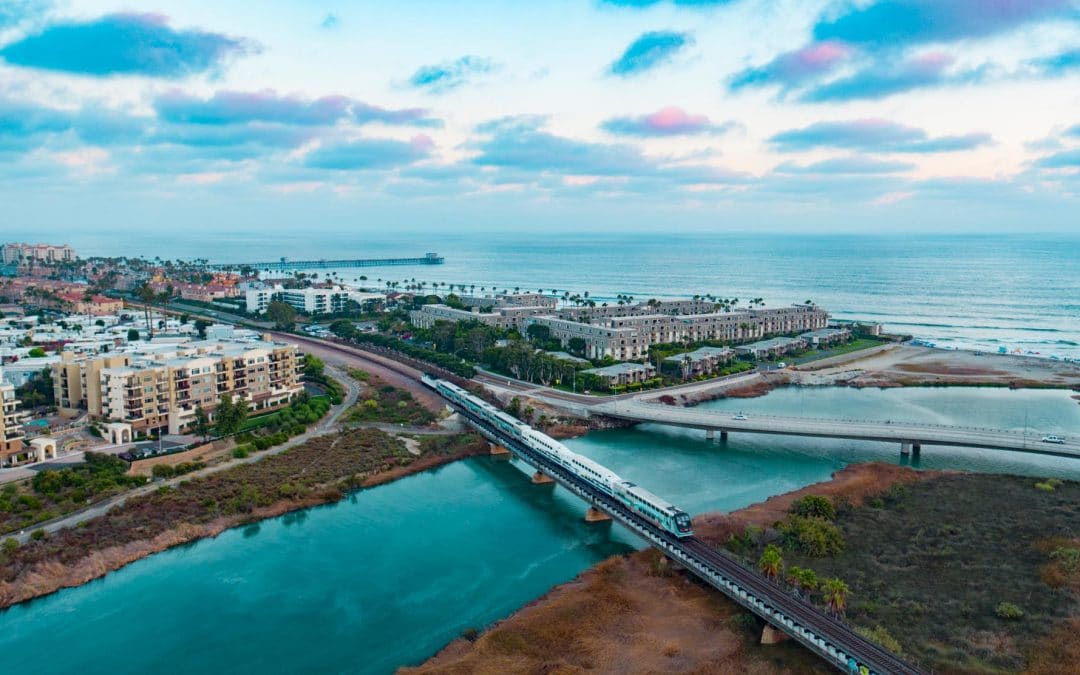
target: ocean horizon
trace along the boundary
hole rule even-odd
[[[132,255],[231,262],[421,256],[434,251],[445,257],[444,265],[312,270],[348,282],[383,288],[387,281],[420,281],[473,285],[477,289],[589,292],[598,302],[613,301],[620,294],[640,300],[710,294],[726,298],[763,298],[768,306],[815,301],[838,318],[882,322],[888,330],[930,340],[938,346],[1080,358],[1080,234],[940,235],[910,234],[742,234],[689,232],[659,233],[475,232],[456,233],[380,232],[312,228],[305,231],[268,231],[256,237],[243,230],[202,233],[163,231],[132,233],[71,231],[64,238],[82,257]]]

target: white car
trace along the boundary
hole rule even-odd
[[[1044,436],[1041,440],[1043,442],[1057,444],[1064,444],[1065,440],[1059,436],[1053,435]]]
[[[732,419],[738,421],[744,421],[748,419],[748,417],[744,414],[740,413],[733,416]]]

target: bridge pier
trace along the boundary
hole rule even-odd
[[[912,452],[914,457],[919,457],[921,450],[921,444],[918,442],[912,442]]]
[[[721,430],[721,434],[720,439],[722,443],[726,443],[728,440],[728,431],[724,430]]]
[[[710,441],[714,440],[715,433],[715,429],[707,429],[706,432],[706,440]]]
[[[554,479],[548,476],[540,471],[536,471],[532,477],[532,483],[538,485],[542,485],[554,483]]]
[[[903,442],[901,445],[901,455],[905,456],[909,456],[911,453],[911,443],[907,442]]]
[[[489,454],[493,456],[510,455],[511,453],[506,447],[498,444],[493,443],[489,443]]]
[[[604,522],[613,520],[608,514],[593,506],[589,506],[584,517],[586,522]]]
[[[767,622],[762,629],[762,635],[760,640],[760,644],[765,645],[773,645],[790,640],[790,636],[781,630],[776,628]]]

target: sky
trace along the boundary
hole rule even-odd
[[[1080,218],[1080,0],[561,0],[235,1],[0,0],[0,229],[59,237],[74,230],[354,229],[362,231],[636,231],[713,230],[723,232],[1077,232]]]

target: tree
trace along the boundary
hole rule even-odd
[[[826,578],[821,583],[821,589],[828,604],[831,609],[838,614],[843,614],[846,607],[846,601],[850,593],[850,589],[846,583],[840,579],[836,578]]]
[[[213,428],[208,416],[202,407],[196,407],[194,415],[194,422],[192,430],[194,434],[201,437],[205,442],[209,437]]]
[[[249,411],[247,402],[243,399],[235,400],[228,394],[223,394],[215,411],[215,417],[214,432],[220,436],[226,436],[236,433],[247,419]]]
[[[835,520],[836,516],[836,510],[834,505],[830,499],[826,497],[818,495],[806,495],[793,503],[789,509],[790,513],[800,516],[807,517],[815,517],[827,520]]]
[[[41,358],[46,356],[46,352],[43,348],[39,347],[34,347],[28,352],[29,357],[34,358]]]
[[[148,334],[148,340],[153,339],[153,328],[151,322],[150,316],[152,305],[156,299],[157,295],[147,282],[137,289],[136,295],[143,304],[144,313]]]
[[[292,306],[280,301],[271,301],[266,310],[266,314],[267,318],[275,323],[275,327],[279,329],[289,329],[294,325],[296,316],[296,311]]]
[[[194,324],[195,327],[201,339],[206,339],[206,331],[208,327],[212,325],[210,322],[203,319],[197,319]]]
[[[127,333],[127,342],[134,342],[140,340],[140,335],[138,330],[134,328],[130,328]]]
[[[780,548],[773,544],[769,544],[765,549],[758,563],[758,567],[765,576],[771,578],[776,578],[781,572],[783,565],[782,557]]]
[[[310,354],[305,354],[304,361],[304,374],[307,379],[317,379],[322,377],[324,373],[324,362],[320,359]]]

